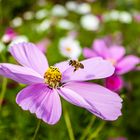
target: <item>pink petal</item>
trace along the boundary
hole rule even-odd
[[[129,55],[125,57],[119,62],[118,63],[116,67],[116,70],[117,74],[123,74],[128,72],[132,70],[136,67],[136,65],[140,63],[140,59],[137,57],[133,55]]]
[[[122,77],[121,77],[117,75],[114,75],[105,79],[105,84],[107,88],[113,91],[120,91],[122,88],[124,84]]]
[[[36,84],[34,85],[28,86],[18,93],[16,100],[17,104],[19,104],[23,110],[28,110],[32,113],[35,113],[37,117],[37,118],[41,119],[45,122],[52,125],[58,122],[60,118],[61,114],[61,103],[60,98],[57,92],[56,91],[51,89],[46,86],[46,84]]]
[[[24,67],[16,65],[5,63],[1,63],[0,66],[0,75],[2,75],[6,77],[14,80],[21,83],[26,84],[42,83],[43,83],[44,79],[43,81],[43,77],[39,76],[41,75],[37,73],[37,72],[30,68],[26,67]]]
[[[85,101],[85,99],[74,91],[70,89],[62,87],[62,89],[61,87],[58,91],[61,96],[66,100],[71,103],[77,106],[85,108],[90,108],[89,104]]]
[[[83,54],[85,58],[89,58],[97,56],[92,49],[86,48],[83,49]]]
[[[64,70],[63,77],[65,77],[61,80],[64,82],[69,81],[82,81],[95,79],[99,79],[111,76],[114,72],[114,68],[115,69],[109,61],[103,60],[103,59],[98,57],[94,57],[94,58],[87,59],[83,61],[80,62],[84,65],[84,69],[79,68],[78,70],[74,72],[74,67],[72,67],[68,68],[65,72]]]
[[[56,62],[55,67],[59,68],[59,69],[61,72],[62,73],[71,66],[69,66],[69,61],[62,61],[64,62],[57,63]]]
[[[120,46],[114,46],[116,45],[112,46],[111,46],[109,50],[110,54],[110,57],[115,60],[117,61],[121,59],[124,55],[125,54],[125,50],[124,47]]]
[[[46,53],[46,51],[50,42],[48,39],[44,39],[42,40],[35,45],[41,50],[41,52]]]
[[[109,52],[107,47],[103,39],[96,39],[93,43],[93,47],[92,47],[95,52],[97,55],[102,57],[105,58],[109,57]]]
[[[121,114],[122,103],[121,105],[122,100],[117,94],[103,87],[96,84],[83,82],[72,82],[64,85],[64,87],[70,89],[74,91],[86,100],[90,105],[91,106],[90,109],[88,109],[90,112],[101,118],[105,120],[116,120]]]
[[[17,61],[22,65],[33,69],[43,76],[45,72],[48,67],[48,63],[46,58],[45,57],[45,56],[34,44],[30,43],[20,43],[16,44],[10,47],[9,52],[10,50],[10,52]]]

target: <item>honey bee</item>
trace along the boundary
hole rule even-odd
[[[79,69],[79,68],[84,69],[84,65],[78,61],[74,60],[70,60],[69,62],[69,66],[70,65],[74,67],[74,72]]]

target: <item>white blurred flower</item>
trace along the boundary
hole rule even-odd
[[[2,40],[1,38],[2,42],[7,43],[11,41],[10,37],[7,35],[3,35]]]
[[[125,23],[131,23],[132,21],[132,17],[130,13],[123,11],[124,12],[120,12],[120,14],[119,18],[120,22]]]
[[[70,30],[74,28],[74,24],[71,22],[67,20],[63,19],[59,20],[57,25],[59,25],[57,26],[63,29]]]
[[[43,6],[47,4],[46,0],[38,0],[37,3],[39,6]]]
[[[113,10],[109,12],[104,14],[103,16],[103,20],[106,21],[119,21],[123,23],[131,23],[132,21],[132,17],[130,13],[123,11]]]
[[[63,16],[61,17],[66,16],[68,15],[68,13],[64,6],[60,5],[56,4],[58,5],[55,5],[52,9],[51,14],[54,16]]]
[[[113,10],[109,12],[104,14],[103,16],[103,20],[106,21],[110,21],[111,20],[116,21],[120,20],[119,19],[120,14],[119,11],[115,10]]]
[[[48,11],[46,9],[42,9],[38,11],[37,11],[35,15],[36,19],[41,19],[45,18],[48,14]]]
[[[15,37],[9,45],[10,46],[11,46],[18,43],[24,42],[28,42],[28,38],[26,36],[22,35]]]
[[[47,30],[51,25],[51,20],[47,19],[43,20],[36,28],[36,31],[39,32],[43,32]]]
[[[12,25],[12,27],[17,27],[21,26],[23,22],[21,17],[17,17],[13,19],[11,23]]]
[[[78,3],[75,1],[68,1],[66,4],[66,8],[70,11],[76,11],[78,6]]]
[[[32,11],[28,11],[24,13],[23,16],[25,20],[32,20],[34,16],[34,13]]]
[[[5,46],[0,40],[0,53],[4,50]]]
[[[71,11],[81,14],[86,14],[90,12],[91,10],[91,8],[89,4],[87,3],[78,3],[74,1],[68,1],[66,4],[66,8],[70,11]]]
[[[99,28],[100,20],[98,19],[99,18],[93,15],[89,14],[88,15],[82,16],[80,21],[83,28],[87,30],[94,31],[98,29]]]
[[[71,37],[64,37],[66,38],[61,38],[59,44],[59,48],[60,52],[62,55],[71,59],[77,59],[80,55],[82,51],[80,45],[78,41]]]
[[[86,14],[90,12],[91,10],[91,8],[89,4],[87,3],[82,3],[80,4],[79,4],[76,10],[77,13],[82,14]]]

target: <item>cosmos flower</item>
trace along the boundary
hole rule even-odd
[[[106,79],[106,85],[109,89],[117,91],[118,90],[122,88],[123,84],[122,78],[120,76],[128,72],[133,70],[140,61],[139,62],[139,58],[133,55],[131,55],[123,56],[125,55],[125,51],[124,47],[116,45],[107,46],[104,40],[102,39],[96,39],[93,44],[92,49],[86,48],[84,48],[83,53],[86,58],[95,57],[99,56],[111,62],[115,67],[115,74],[113,76]]]
[[[87,2],[83,3],[79,3],[75,1],[70,1],[66,2],[66,8],[70,11],[72,11],[79,14],[84,14],[82,15],[87,14],[91,12],[91,8],[90,4],[86,3]]]
[[[80,43],[71,36],[66,37],[62,38],[61,37],[59,44],[59,48],[60,52],[62,55],[71,59],[77,59],[80,55],[82,51],[81,46],[80,48]]]
[[[39,33],[45,32],[45,31],[49,29],[49,26],[50,28],[52,24],[52,20],[50,19],[44,19],[41,23],[36,25],[35,28],[35,30]]]
[[[27,36],[23,35],[18,35],[11,41],[12,42],[8,45],[11,46],[14,44],[20,43],[23,42],[28,42],[28,40]]]
[[[23,19],[20,17],[15,17],[11,22],[11,26],[14,28],[19,27],[23,24]]]
[[[50,40],[46,38],[42,40],[37,43],[36,44],[37,47],[44,53],[46,53],[49,43],[50,45]]]
[[[103,21],[118,21],[119,19],[119,15],[120,17],[119,12],[118,10],[112,10],[112,11],[105,13],[104,12],[102,19],[103,17]]]
[[[10,27],[6,29],[5,33],[2,37],[2,42],[6,43],[6,44],[11,42],[17,35],[13,28],[10,28]]]
[[[74,23],[68,20],[64,19],[60,19],[57,23],[57,26],[62,29],[68,30],[72,30],[74,27]]]
[[[78,6],[76,12],[80,14],[87,14],[91,12],[91,9],[90,4],[86,3],[80,3],[82,4],[78,4]]]
[[[30,11],[27,11],[23,14],[23,18],[26,20],[32,20],[34,17],[34,12]]]
[[[51,12],[52,16],[64,17],[68,15],[68,13],[64,6],[58,4],[54,6],[53,7]]]
[[[35,15],[36,19],[38,19],[38,20],[46,18],[48,14],[48,11],[45,9],[41,9],[37,11]]]
[[[66,4],[66,8],[70,11],[71,11],[75,12],[78,6],[78,3],[75,1],[67,1]]]
[[[41,9],[37,11],[35,15],[36,19],[40,20],[46,18],[48,14],[48,11],[45,9]]]
[[[8,49],[13,56],[21,65],[17,65],[5,63],[0,63],[0,74],[8,78],[10,78],[20,83],[29,85],[19,92],[16,98],[17,104],[24,110],[28,110],[32,113],[35,113],[38,118],[49,124],[53,124],[57,123],[60,118],[62,111],[60,96],[69,102],[75,105],[86,109],[95,115],[105,120],[115,120],[121,115],[122,99],[115,93],[99,85],[93,83],[85,82],[85,81],[93,79],[98,79],[107,77],[113,74],[114,68],[111,63],[99,57],[95,58],[88,59],[80,62],[72,60],[71,66],[68,62],[61,62],[49,67],[47,60],[44,55],[34,44],[30,43],[20,43],[16,44]],[[79,65],[81,65],[85,68],[80,68]],[[73,70],[76,68],[76,71]],[[76,62],[76,66],[74,62]]]
[[[140,21],[140,13],[139,12],[134,12],[133,15],[134,22],[135,21],[139,23]]]
[[[128,23],[127,24],[132,22],[132,16],[129,12],[123,11],[119,13],[121,14],[120,15],[119,18],[120,22],[124,23]]]
[[[17,31],[16,33],[14,29],[9,27],[9,28],[6,29],[5,33],[2,37],[2,42],[10,46],[12,46],[14,44],[22,42],[27,42],[28,40],[27,36],[23,35],[18,35]]]
[[[105,86],[111,90],[114,91],[120,91],[118,90],[122,89],[123,85],[124,87],[124,82],[122,77],[117,75],[118,74],[114,74],[111,76],[106,78],[105,81]]]
[[[90,31],[94,31],[98,30],[100,22],[101,21],[97,18],[99,17],[95,17],[97,16],[91,14],[87,14],[87,15],[82,16],[80,21],[83,28]]]
[[[105,13],[102,17],[104,22],[105,21],[118,21],[122,23],[128,24],[132,22],[132,15],[128,12],[124,11],[112,10],[112,11]]]

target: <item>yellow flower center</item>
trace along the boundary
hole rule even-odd
[[[71,52],[71,48],[69,47],[67,47],[66,50],[67,52]]]
[[[59,69],[55,67],[51,66],[50,66],[45,73],[44,76],[45,83],[49,85],[50,87],[55,88],[59,87],[62,77],[62,75]]]

